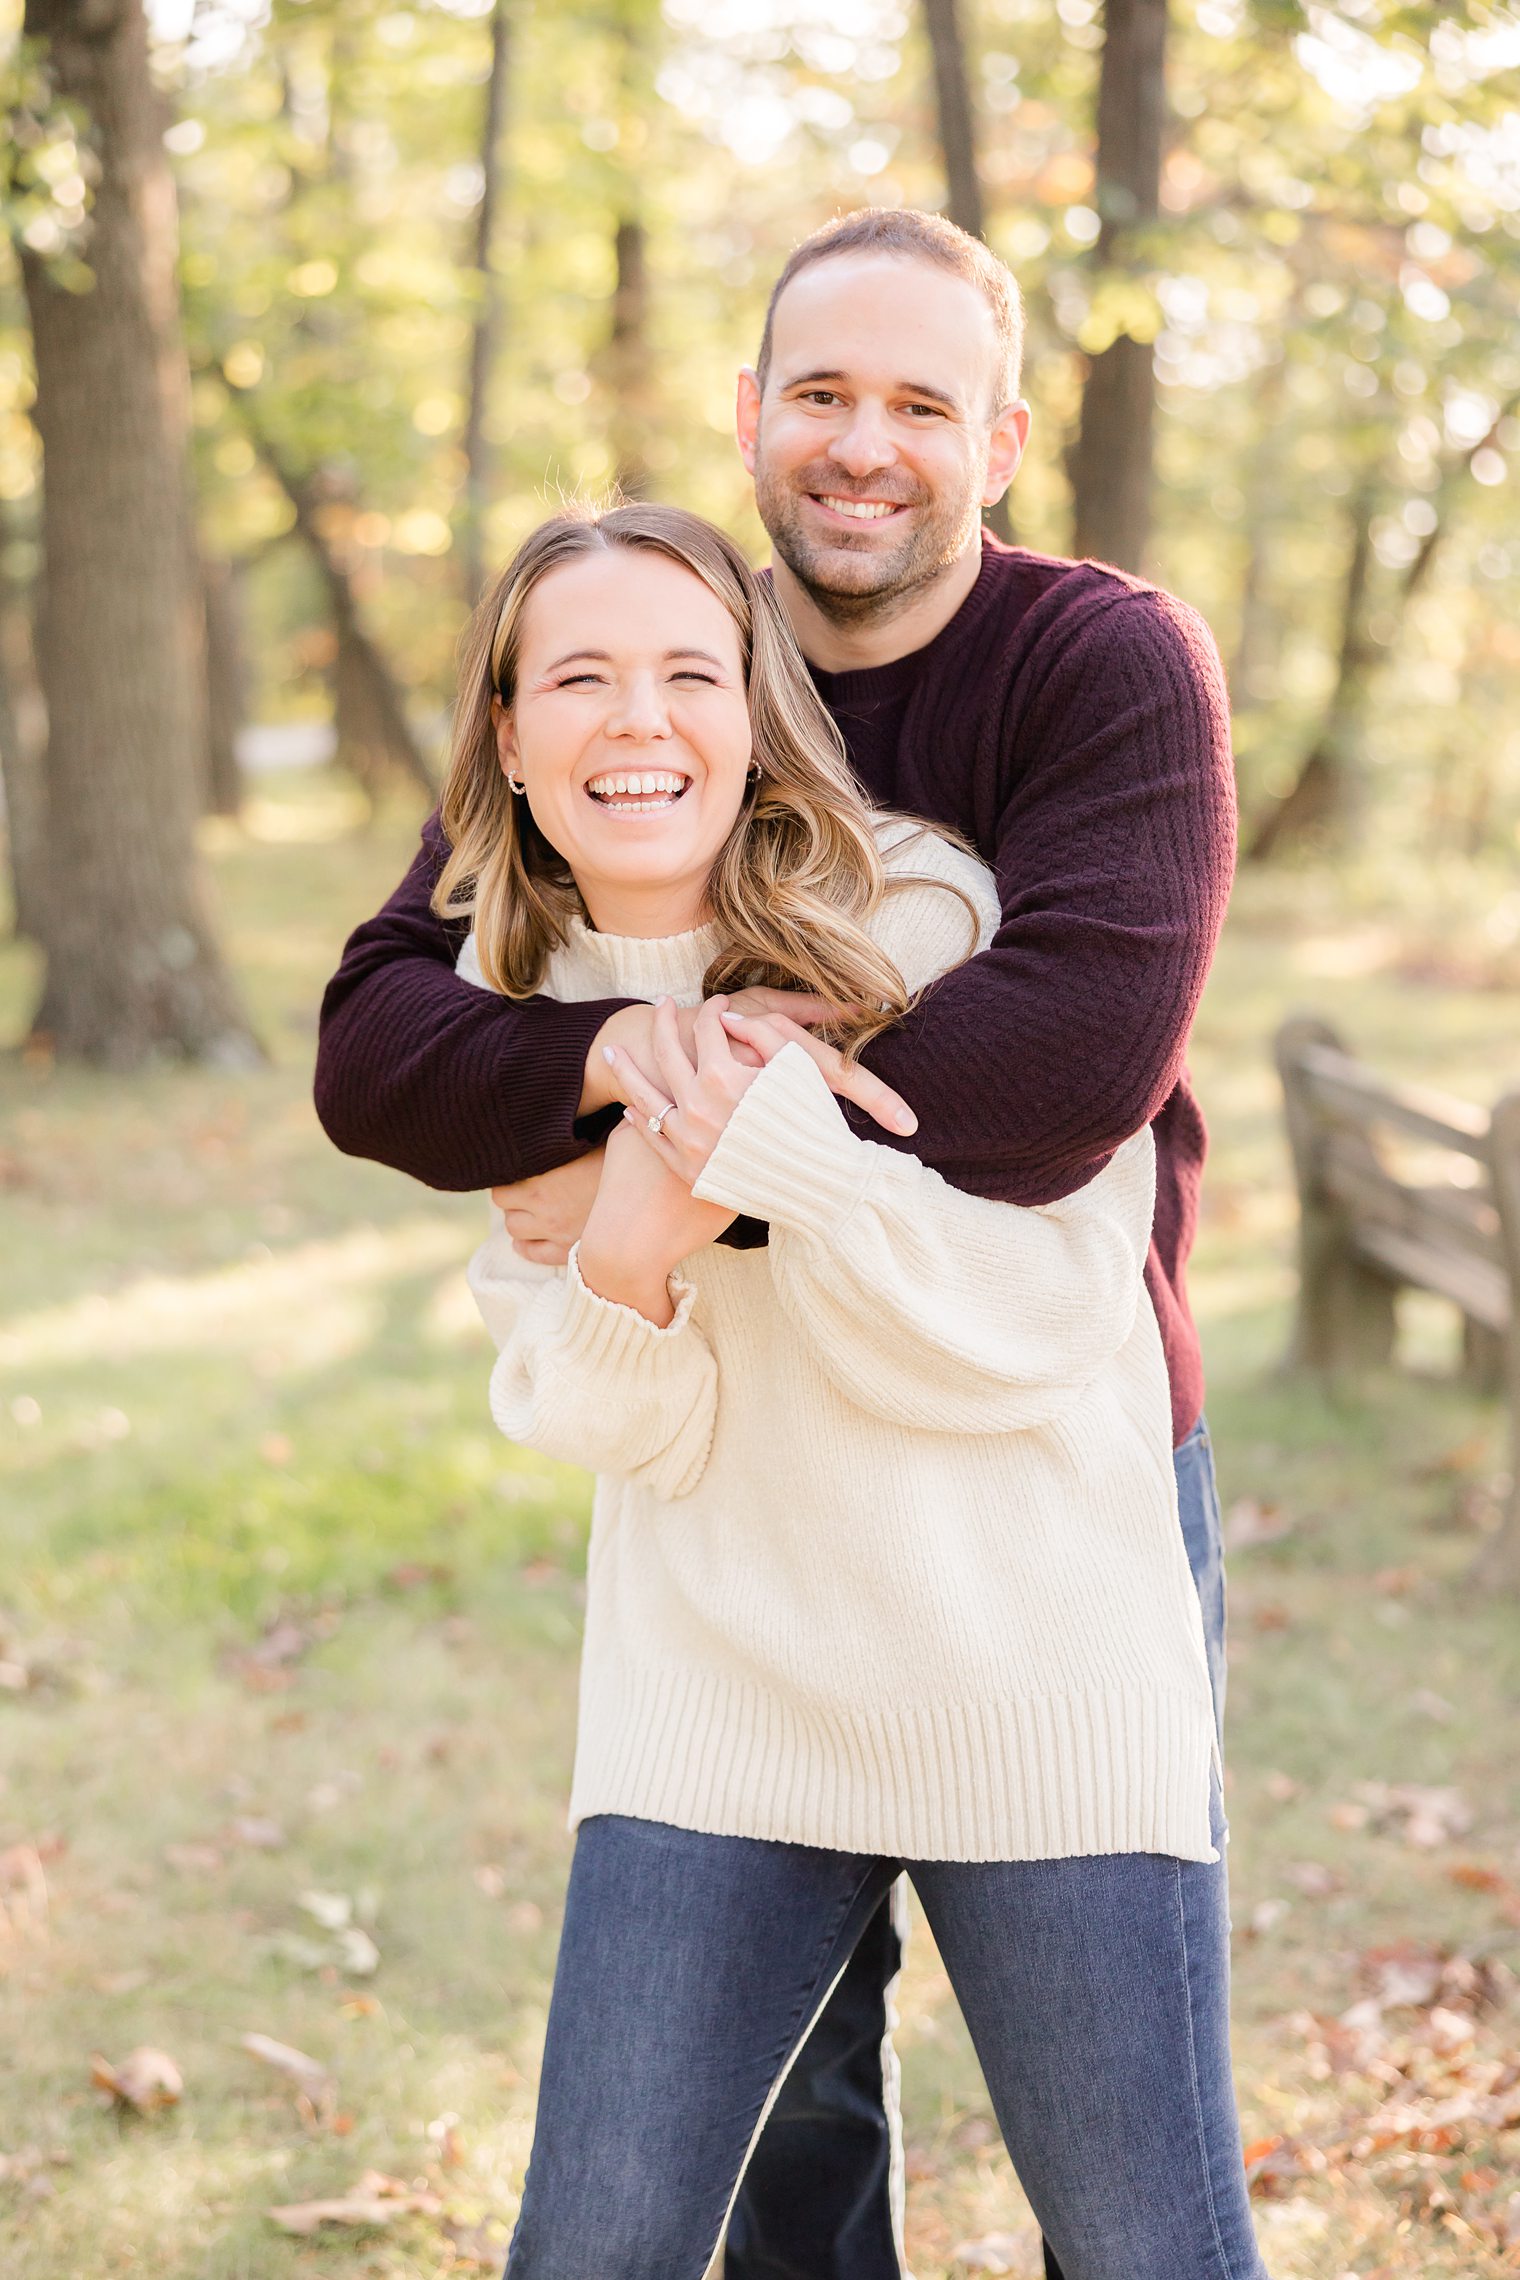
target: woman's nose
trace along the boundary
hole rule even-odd
[[[608,731],[611,735],[639,742],[659,741],[668,738],[672,733],[669,711],[663,688],[653,675],[641,675],[628,682],[620,692],[608,721]]]

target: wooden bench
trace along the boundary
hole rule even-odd
[[[1411,1286],[1449,1299],[1462,1311],[1466,1367],[1485,1387],[1508,1394],[1514,1457],[1508,1516],[1480,1563],[1493,1579],[1520,1587],[1520,1092],[1509,1092],[1491,1112],[1426,1088],[1385,1079],[1349,1054],[1335,1032],[1322,1021],[1298,1016],[1281,1027],[1275,1044],[1300,1207],[1299,1290],[1293,1360],[1325,1375],[1385,1362],[1393,1355],[1396,1291]]]

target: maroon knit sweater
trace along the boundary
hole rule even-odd
[[[1215,646],[1200,618],[1169,596],[1104,567],[1040,556],[986,539],[978,581],[953,619],[926,647],[876,670],[813,676],[843,732],[857,777],[875,801],[958,827],[996,869],[1005,919],[990,949],[934,985],[906,1019],[867,1048],[866,1061],[914,1105],[920,1126],[906,1146],[964,1190],[1025,1205],[1055,1200],[1088,1181],[1122,1140],[1151,1122],[1158,1147],[1158,1205],[1147,1277],[1168,1358],[1176,1439],[1185,1438],[1202,1408],[1202,1365],[1184,1288],[1205,1148],[1205,1128],[1185,1074],[1185,1046],[1224,912],[1233,864],[1235,814],[1226,693]],[[435,816],[409,873],[381,912],[354,932],[325,996],[316,1077],[317,1111],[339,1148],[386,1162],[438,1188],[471,1189],[528,1176],[569,1160],[588,1143],[575,1124],[587,1053],[615,1002],[506,1001],[454,976],[460,929],[445,927],[428,907],[443,845]],[[852,1109],[856,1129],[890,1146],[891,1139]]]

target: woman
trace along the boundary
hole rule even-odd
[[[854,1048],[993,932],[998,902],[984,867],[924,827],[868,813],[770,592],[720,532],[675,510],[635,506],[543,525],[482,605],[468,659],[443,820],[452,849],[436,906],[473,922],[460,970],[504,993],[656,1000],[657,1072],[613,1054],[626,1116],[610,1137],[586,1230],[562,1271],[520,1261],[500,1227],[472,1262],[471,1283],[499,1348],[491,1405],[510,1438],[598,1470],[571,1824],[577,1832],[529,2175],[508,2269],[513,2280],[700,2280],[771,2098],[863,1927],[901,1868],[913,1877],[977,2047],[1005,2139],[1066,2280],[1259,2280],[1229,2074],[1226,1917],[1214,1725],[1197,1600],[1177,1527],[1164,1359],[1142,1276],[1154,1199],[1150,1133],[1129,1139],[1085,1190],[1038,1211],[984,1202],[847,1126],[802,1030],[733,1010],[726,994],[754,981],[809,990],[841,1008],[834,1036]],[[770,1223],[764,1249],[715,1244],[737,1213]]]

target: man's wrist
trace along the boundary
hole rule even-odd
[[[638,1003],[621,1007],[604,1021],[594,1037],[586,1059],[577,1121],[595,1115],[617,1105],[621,1096],[617,1093],[613,1071],[605,1057],[605,1048],[612,1043],[631,1051],[646,1034],[649,1012],[648,1006]]]

